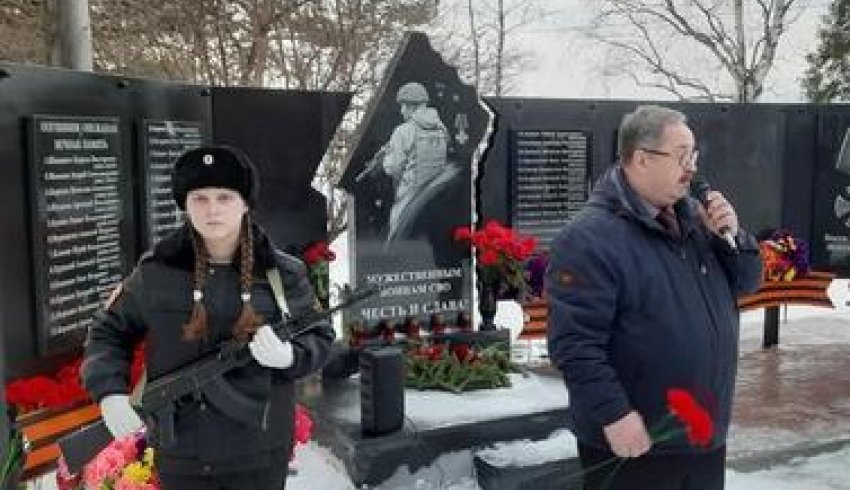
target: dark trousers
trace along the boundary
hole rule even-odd
[[[284,490],[288,469],[288,464],[284,463],[270,468],[249,470],[244,472],[232,473],[220,475],[188,475],[158,472],[162,490]]]
[[[725,446],[708,453],[697,455],[672,455],[646,456],[622,460],[618,458],[615,462],[605,463],[616,456],[612,453],[578,443],[579,456],[584,472],[584,490],[723,490],[725,482],[725,462],[726,450]]]

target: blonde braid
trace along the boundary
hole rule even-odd
[[[193,301],[194,305],[190,316],[188,320],[182,327],[182,336],[184,340],[191,341],[202,339],[206,339],[208,335],[207,314],[203,301],[203,290],[206,279],[207,270],[208,254],[201,240],[198,238],[194,229],[190,229],[190,235],[194,253]]]
[[[251,292],[253,287],[254,245],[250,216],[246,213],[243,219],[243,225],[240,240],[240,274],[242,309],[233,327],[233,336],[237,341],[246,342],[250,340],[263,322],[263,318],[254,311],[251,301]]]

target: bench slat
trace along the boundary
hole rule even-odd
[[[27,454],[23,474],[23,480],[34,478],[54,469],[56,465],[56,461],[60,454],[60,450],[56,441],[63,436],[100,419],[100,411],[98,405],[89,404],[55,411],[35,414],[31,417],[25,416],[21,417],[22,431],[30,444],[30,449]]]
[[[829,308],[833,307],[826,293],[826,288],[837,275],[827,272],[813,271],[806,275],[792,281],[765,281],[755,293],[740,297],[738,301],[739,309],[743,311],[753,309],[777,307],[783,305],[803,305]],[[548,306],[545,299],[536,299],[522,305],[526,320],[519,337],[524,339],[533,338],[545,338],[548,321]]]

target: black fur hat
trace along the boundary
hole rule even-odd
[[[249,207],[254,207],[259,186],[255,167],[247,155],[242,151],[232,147],[224,146],[207,146],[190,150],[182,154],[174,164],[172,175],[172,194],[177,206],[184,211],[187,193],[198,188],[213,187],[231,189],[237,191]]]

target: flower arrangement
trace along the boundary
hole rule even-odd
[[[324,308],[329,307],[329,263],[335,260],[336,254],[331,250],[326,242],[322,241],[316,241],[307,246],[302,254],[305,264],[307,265],[309,278],[315,294],[317,298]]]
[[[759,243],[763,264],[763,276],[765,281],[789,281],[809,273],[808,247],[805,241],[795,237],[790,231],[781,229],[773,232],[769,237]]]
[[[82,363],[82,358],[78,357],[61,366],[54,375],[39,375],[13,380],[6,384],[6,402],[15,408],[18,413],[23,414],[42,409],[59,409],[82,403],[87,403],[91,401],[88,394],[80,383],[80,367]],[[130,373],[132,386],[139,379],[144,368],[144,343],[138,343],[134,350]]]
[[[58,490],[159,490],[160,486],[154,463],[154,449],[148,445],[143,431],[113,441],[85,465],[80,475],[71,474],[63,458],[59,458],[56,476]],[[313,422],[306,408],[297,403],[295,412],[294,431],[294,448],[309,441],[312,433]]]
[[[469,227],[463,226],[456,228],[452,234],[455,241],[471,243],[477,258],[478,280],[483,284],[498,284],[497,296],[502,296],[511,289],[521,296],[525,294],[527,286],[524,271],[524,263],[533,253],[537,246],[537,239],[533,237],[520,235],[512,229],[501,224],[495,220],[488,220],[482,229],[474,231]]]
[[[509,354],[503,346],[494,345],[481,349],[465,343],[445,344],[438,344],[428,346],[424,345],[416,347],[408,351],[406,359],[407,370],[406,385],[419,390],[436,389],[459,393],[470,390],[506,387],[511,385],[508,373],[517,369],[509,360]]]
[[[154,467],[154,449],[148,446],[143,431],[112,441],[90,462],[84,468],[81,475],[72,475],[68,469],[63,458],[59,458],[57,473],[57,489],[62,490],[158,490],[160,486]]]

